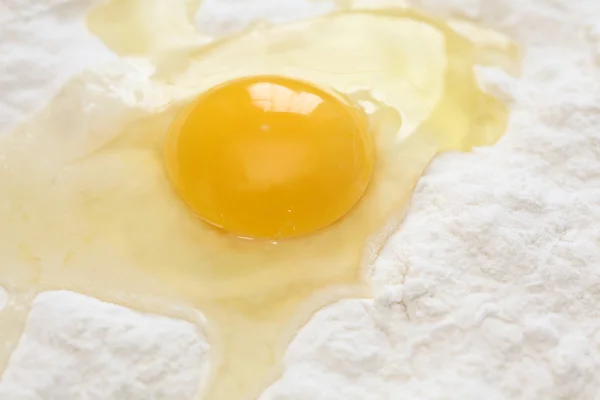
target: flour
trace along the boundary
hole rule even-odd
[[[196,393],[199,375],[206,374],[208,366],[208,345],[200,337],[192,324],[163,317],[148,316],[94,300],[84,296],[66,292],[47,292],[38,296],[36,303],[28,319],[28,328],[13,356],[14,363],[18,366],[7,368],[0,393],[2,399],[20,399],[39,398],[47,400],[72,399],[189,399]]]
[[[230,0],[226,1],[218,0],[204,0],[203,9],[196,15],[196,23],[200,30],[212,35],[222,35],[236,32],[246,28],[249,24],[258,22],[281,23],[317,16],[335,10],[335,3],[327,1],[314,2],[300,1],[290,1],[282,2],[266,1]],[[236,8],[232,15],[232,7]]]
[[[412,4],[438,14],[467,16],[515,36],[526,49],[523,74],[519,81],[491,69],[480,71],[484,86],[513,105],[509,133],[495,146],[466,154],[445,154],[437,159],[418,185],[409,215],[369,273],[377,295],[374,301],[346,300],[318,312],[287,349],[284,376],[264,393],[261,400],[478,399],[494,400],[541,399],[600,400],[600,123],[600,5],[597,1],[519,0],[419,0]],[[67,292],[49,292],[38,296],[24,335],[0,384],[0,398],[14,400],[102,400],[191,399],[207,370],[209,344],[189,323],[142,314]],[[0,132],[44,105],[69,76],[87,67],[116,59],[85,31],[81,19],[92,1],[46,1],[42,7],[29,1],[5,1],[14,15],[0,25],[0,91]],[[269,0],[232,1],[228,12],[222,2],[208,1],[197,17],[212,32],[240,29],[253,17],[278,19],[327,11],[330,4],[288,0],[286,14],[273,14],[276,9]]]
[[[4,308],[6,306],[8,299],[8,293],[2,288],[0,288],[0,310]]]
[[[61,1],[57,0],[38,2],[15,0],[0,0],[4,7],[0,12],[2,23],[0,27],[0,86],[2,90],[2,107],[0,107],[0,131],[5,132],[33,111],[43,106],[69,77],[89,66],[95,65],[116,59],[94,36],[87,34],[82,15],[86,9],[99,0]]]

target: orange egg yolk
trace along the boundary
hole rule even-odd
[[[373,142],[365,114],[361,109],[333,91],[328,91],[302,81],[278,76],[263,76],[237,79],[213,88],[204,93],[175,120],[167,138],[166,163],[171,180],[184,201],[195,214],[207,222],[237,236],[275,239],[305,235],[329,226],[347,214],[357,203],[366,191],[374,166]]]

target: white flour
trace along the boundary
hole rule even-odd
[[[371,272],[377,295],[376,301],[346,300],[319,312],[287,349],[285,376],[264,393],[262,400],[507,399],[600,400],[600,19],[600,3],[596,0],[420,0],[412,3],[437,14],[458,14],[476,18],[517,38],[527,50],[522,79],[514,80],[492,70],[481,71],[487,87],[513,105],[510,130],[497,146],[470,154],[446,154],[436,160],[418,186],[409,215]],[[0,384],[0,400],[189,400],[207,371],[209,346],[189,323],[141,314],[71,293],[57,292],[39,295],[24,335]],[[42,7],[29,0],[3,0],[17,17],[5,17],[0,6],[0,131],[4,131],[45,103],[68,76],[83,69],[115,58],[85,31],[81,19],[92,0],[46,0]],[[229,8],[213,0],[207,3],[197,19],[212,32],[240,29],[250,19],[262,16],[278,20],[326,11],[330,4],[288,0],[281,15],[271,0],[228,0]],[[0,307],[6,301],[0,293]]]

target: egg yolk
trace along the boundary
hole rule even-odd
[[[329,226],[347,214],[358,202],[366,190],[373,170],[374,160],[373,144],[366,117],[362,109],[340,95],[305,82],[278,76],[263,76],[242,78],[224,83],[205,92],[175,120],[168,135],[166,153],[167,168],[172,182],[184,201],[197,216],[209,223],[237,236],[275,239],[308,234]]]

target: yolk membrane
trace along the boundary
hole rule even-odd
[[[374,167],[374,148],[366,116],[361,109],[339,94],[319,88],[309,83],[279,76],[257,76],[229,81],[205,92],[175,120],[167,137],[166,160],[168,172],[179,194],[192,211],[203,220],[228,232],[242,237],[275,239],[308,234],[328,226],[347,214],[361,198],[367,188]]]

